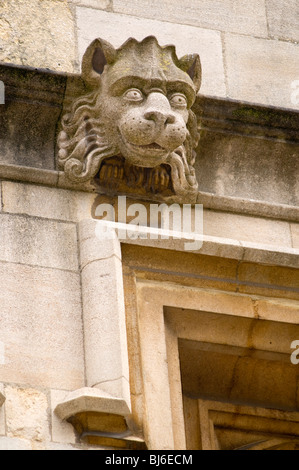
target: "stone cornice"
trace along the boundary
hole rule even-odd
[[[201,129],[216,132],[234,134],[238,134],[254,138],[260,138],[277,140],[283,142],[295,143],[299,142],[299,114],[289,109],[278,108],[270,106],[267,107],[245,102],[240,102],[235,100],[215,98],[204,96],[199,96],[195,106],[196,115],[202,115],[201,124]]]

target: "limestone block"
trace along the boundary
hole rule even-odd
[[[7,437],[0,437],[0,449],[1,451],[5,451],[22,450],[22,451],[27,450],[32,450],[32,447],[30,441],[23,439]]]
[[[254,201],[266,201],[272,204],[287,204],[293,206],[299,205],[299,192],[297,186],[297,180],[293,176],[299,173],[298,146],[285,141],[290,138],[282,131],[280,141],[272,139],[255,138],[242,134],[237,135],[223,132],[202,132],[201,136],[199,153],[195,165],[200,191],[216,194],[224,204],[224,196],[244,199],[236,209],[243,214]],[[244,108],[236,111],[235,115],[243,113],[253,117],[259,116],[269,122],[273,119],[273,111],[266,110],[244,105]],[[283,215],[280,207],[274,217],[279,219]],[[273,208],[269,204],[269,210],[265,206],[267,216]],[[200,196],[198,202],[204,202]],[[282,120],[280,126],[284,126]],[[265,87],[269,86],[265,82]]]
[[[298,46],[287,42],[272,41],[228,34],[225,41],[227,67],[228,87],[228,96],[235,99],[281,107],[298,109],[298,105],[292,103],[292,85],[293,81],[298,79],[299,73],[298,52]]]
[[[155,35],[161,45],[171,44],[175,44],[179,57],[192,52],[200,54],[203,71],[203,83],[201,89],[201,93],[209,95],[221,96],[225,96],[226,92],[222,54],[221,34],[218,32],[193,27],[153,20],[144,20],[131,16],[93,10],[88,8],[78,7],[77,12],[78,37],[79,55],[81,60],[86,49],[95,38],[100,37],[112,43],[115,47],[119,47],[130,37],[135,37],[138,41],[149,35]]]
[[[0,8],[1,12],[0,27],[0,60],[4,62],[31,66],[41,68],[49,68],[53,70],[71,72],[75,72],[75,54],[74,21],[67,0],[32,0],[29,2],[26,0],[2,0]]]
[[[252,263],[246,262],[242,262],[239,268],[238,275],[238,279],[243,282],[247,282],[250,284],[259,285],[262,287],[278,286],[282,286],[281,289],[282,291],[284,287],[294,290],[298,290],[299,280],[299,274],[298,269],[294,269],[285,267],[265,266],[258,266]]]
[[[77,242],[76,226],[73,224],[6,214],[1,214],[0,219],[0,260],[10,262],[43,266],[60,269],[64,269],[78,271]]]
[[[48,403],[47,396],[42,392],[33,388],[21,388],[10,386],[6,386],[6,417],[7,433],[8,437],[15,437],[38,441],[49,440],[50,436],[48,417],[47,408],[48,410]]]
[[[70,3],[74,3],[75,5],[91,7],[91,8],[107,10],[111,8],[111,6],[112,0],[69,0]]]
[[[280,322],[288,323],[293,324],[291,323],[299,324],[299,308],[297,303],[295,302],[284,300],[265,300],[259,299],[255,301],[258,312],[259,319],[270,320]]]
[[[76,438],[73,426],[66,421],[62,420],[58,418],[54,411],[58,404],[64,400],[68,393],[62,390],[51,390],[51,421],[52,441],[56,443],[74,444],[76,442]]]
[[[292,239],[293,247],[295,248],[299,248],[299,224],[290,224],[291,228]]]
[[[267,0],[266,4],[267,6],[267,13],[269,28],[270,35],[276,37],[284,39],[298,41],[299,39],[298,16],[299,18],[299,5],[297,0]]]
[[[272,245],[278,245],[279,247],[292,248],[289,225],[287,222],[275,221],[269,219],[246,216],[221,212],[216,212],[208,210],[204,212],[204,234],[217,237],[222,237],[241,241],[245,241]]]
[[[31,68],[12,66],[1,64],[0,69],[0,76],[5,86],[5,104],[1,106],[0,121],[0,131],[1,163],[54,170],[55,166],[54,149],[53,141],[55,140],[57,122],[60,116],[67,78],[61,74],[55,74]],[[0,16],[2,14],[0,5]],[[0,58],[1,56],[1,45],[0,47]],[[55,180],[57,182],[57,173]]]
[[[80,266],[82,270],[88,263],[96,260],[105,259],[115,256],[121,261],[121,251],[120,244],[117,238],[105,240],[101,239],[101,233],[97,232],[97,221],[93,220],[84,220],[79,223],[79,234],[81,242],[80,245]]]
[[[244,247],[244,252],[243,261],[249,261],[254,263],[268,265],[277,266],[281,266],[298,269],[299,265],[299,250],[297,249],[282,247],[275,245],[258,244],[249,242],[240,242]]]
[[[69,451],[84,450],[88,450],[83,447],[82,448],[82,449],[74,447],[73,445],[65,443],[66,444],[52,442],[48,442],[45,448],[45,450],[53,451],[51,450],[58,451]]]
[[[264,0],[254,0],[250,3],[243,0],[236,2],[233,0],[201,0],[199,3],[192,0],[186,0],[182,2],[179,0],[166,0],[162,1],[156,0],[149,2],[146,0],[113,0],[114,11],[143,18],[157,19],[170,22],[182,24],[186,24],[200,27],[266,37],[267,35],[267,25]]]
[[[90,217],[92,205],[95,198],[93,194],[46,187],[38,185],[34,185],[5,181],[3,184],[3,211],[10,213],[16,213],[45,218],[72,221],[76,221]]]
[[[0,292],[1,318],[0,337],[5,347],[5,363],[0,365],[1,381],[25,384],[29,383],[33,386],[59,388],[70,390],[83,386],[84,380],[83,336],[82,329],[80,279],[78,274],[59,270],[47,269],[7,263],[0,263]]]

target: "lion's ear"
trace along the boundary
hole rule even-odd
[[[202,71],[200,58],[198,54],[191,54],[193,55],[188,55],[184,56],[179,60],[180,66],[180,68],[186,72],[190,77],[193,81],[197,92],[198,92],[201,86],[202,76]]]
[[[100,77],[104,70],[105,64],[112,64],[116,59],[116,51],[114,47],[108,42],[99,38],[94,40],[87,49],[83,57],[82,66],[82,77],[84,81],[93,87],[99,86],[102,77]]]

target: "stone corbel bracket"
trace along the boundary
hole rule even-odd
[[[144,441],[138,437],[133,435],[133,433],[130,429],[130,409],[125,399],[114,397],[96,388],[86,387],[68,394],[63,401],[56,406],[55,413],[61,420],[65,420],[72,424],[82,440],[90,444],[129,449],[145,449]]]

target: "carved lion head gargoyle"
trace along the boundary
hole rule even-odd
[[[69,179],[74,182],[82,182],[93,180],[99,191],[108,194],[136,194],[141,197],[181,202],[195,202],[198,187],[193,166],[199,137],[196,118],[192,108],[201,83],[201,68],[199,56],[195,54],[178,59],[173,45],[161,47],[155,37],[150,36],[140,42],[131,38],[117,50],[109,43],[101,39],[96,39],[89,47],[84,55],[82,67],[82,77],[89,90],[87,94],[75,100],[70,113],[64,116],[58,140],[59,151],[58,156],[59,164]]]

